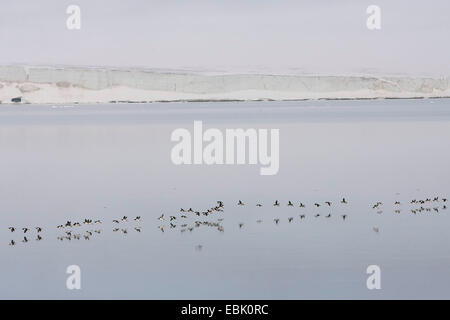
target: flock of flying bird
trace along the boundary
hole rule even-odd
[[[167,230],[179,229],[181,233],[187,232],[192,232],[195,228],[204,227],[214,228],[220,232],[225,232],[222,223],[224,219],[223,215],[216,216],[224,212],[224,205],[223,201],[217,201],[217,204],[205,210],[196,211],[191,208],[187,209],[180,208],[179,215],[169,215],[161,214],[157,219],[160,223],[157,228],[163,233]],[[100,234],[103,229],[97,228],[86,230],[79,229],[83,226],[89,226],[94,225],[98,226],[102,224],[101,220],[84,219],[82,223],[68,221],[56,227],[64,232],[56,238],[61,241],[79,240],[81,239],[88,240],[95,234]],[[440,213],[438,211],[447,209],[447,198],[441,198],[437,196],[436,197],[421,199],[414,199],[409,202],[411,206],[410,212],[416,214],[430,212]],[[133,219],[137,225],[124,224],[128,222],[128,216],[123,216],[122,218],[111,220],[114,226],[112,231],[127,234],[128,230],[127,226],[132,228],[137,232],[141,233],[142,229],[139,223],[141,222],[141,216],[138,216]],[[316,210],[322,206],[331,210],[321,216],[328,219],[332,217],[331,211],[333,203],[329,200],[322,203],[315,202],[313,205],[314,212],[312,217],[319,218],[321,214]],[[26,227],[19,229],[15,227],[8,227],[10,233],[20,229],[24,235],[21,241],[25,244],[31,240],[30,234],[33,229]],[[371,206],[379,214],[383,214],[384,203],[379,201]],[[44,238],[41,235],[44,228],[40,227],[35,227],[36,241],[40,241]],[[400,214],[402,203],[399,201],[394,201],[394,213]],[[305,204],[301,202],[296,206],[292,201],[288,201],[286,207],[293,207],[306,208]],[[344,206],[348,204],[347,198],[342,198],[339,202]],[[348,218],[348,214],[340,214],[339,217],[344,221]],[[302,212],[298,216],[301,221],[306,218],[306,214]],[[277,200],[271,205],[274,207],[280,207],[281,203]],[[246,205],[242,200],[238,200],[237,206],[241,207]],[[281,222],[280,218],[276,217],[272,221],[277,225]],[[286,220],[290,223],[294,221],[294,216],[288,216]],[[11,240],[9,245],[13,246],[16,245],[16,240]],[[244,223],[240,222],[238,225],[239,229],[243,228]],[[379,228],[373,226],[373,230],[378,234]],[[260,203],[256,203],[256,207],[260,208],[264,206]],[[262,219],[257,219],[256,223],[263,223]],[[198,245],[196,249],[201,250],[202,246]]]
[[[103,221],[99,220],[86,219],[82,222],[74,222],[68,221],[55,227],[59,230],[63,230],[62,234],[57,236],[57,239],[61,241],[66,240],[81,240],[79,239],[89,240],[94,234],[98,234],[102,233],[102,229],[98,227],[94,229],[84,230],[80,227],[84,226],[101,225]],[[128,216],[124,216],[120,219],[112,220],[112,223],[116,225],[112,231],[116,232],[120,230],[123,234],[127,234],[129,229],[125,226],[121,228],[117,227],[121,223],[128,222]],[[30,228],[25,227],[21,229],[24,235],[21,241],[24,243],[30,242],[29,236],[27,236],[27,232],[30,231]],[[41,227],[35,227],[36,232],[37,234],[36,241],[40,241],[44,238],[41,235],[43,228]],[[140,233],[142,229],[140,225],[132,226],[135,231]],[[138,223],[141,221],[141,216],[136,216],[133,220]],[[16,245],[16,241],[12,239],[9,243],[10,247]],[[17,228],[15,227],[9,227],[9,232],[15,232]]]

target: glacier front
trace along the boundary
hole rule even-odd
[[[23,103],[101,103],[124,102],[185,101],[267,100],[335,99],[402,98],[450,97],[450,83],[448,77],[376,76],[370,75],[318,75],[278,74],[213,74],[193,72],[165,72],[141,69],[70,67],[25,66],[15,65],[11,66],[0,66],[0,103],[11,103],[12,99],[17,98]]]

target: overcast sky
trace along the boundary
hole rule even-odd
[[[215,70],[294,70],[325,73],[346,73],[379,71],[391,73],[450,74],[450,0],[376,0],[372,1],[354,0],[298,0],[294,1],[284,0],[163,0],[159,1],[127,0],[83,0],[73,1],[51,0],[2,0],[0,6],[0,64],[22,64],[114,66],[126,67],[131,66],[171,69],[184,68]],[[81,7],[81,30],[69,31],[66,27],[66,9],[71,3]],[[381,30],[371,31],[366,28],[366,9],[371,3],[381,7]]]

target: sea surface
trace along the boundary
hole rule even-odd
[[[368,100],[264,102],[222,102],[85,105],[0,105],[0,299],[6,299],[310,299],[450,299],[450,211],[443,199],[450,197],[450,99],[387,100]],[[260,165],[174,165],[171,160],[171,133],[179,127],[192,131],[194,119],[202,121],[204,128],[280,129],[280,172],[272,176],[259,175]],[[68,290],[66,268],[75,264],[81,268],[81,289]],[[379,266],[381,288],[369,290],[367,268],[372,265]],[[207,212],[221,200],[224,208]],[[71,221],[72,227],[56,228]],[[92,224],[83,224],[84,219],[92,220]]]

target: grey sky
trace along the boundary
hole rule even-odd
[[[187,68],[217,70],[293,70],[309,72],[330,73],[375,72],[450,75],[450,18],[450,0],[417,1],[387,0],[365,1],[357,0],[349,1],[227,0],[152,1],[132,0],[86,0],[70,1],[52,0],[16,0],[0,2],[0,64],[51,64],[105,66],[139,66],[153,68]],[[372,4],[380,5],[382,12],[382,30],[372,32],[366,28],[366,7]],[[82,27],[79,31],[66,30],[66,7],[75,3],[81,7]]]

